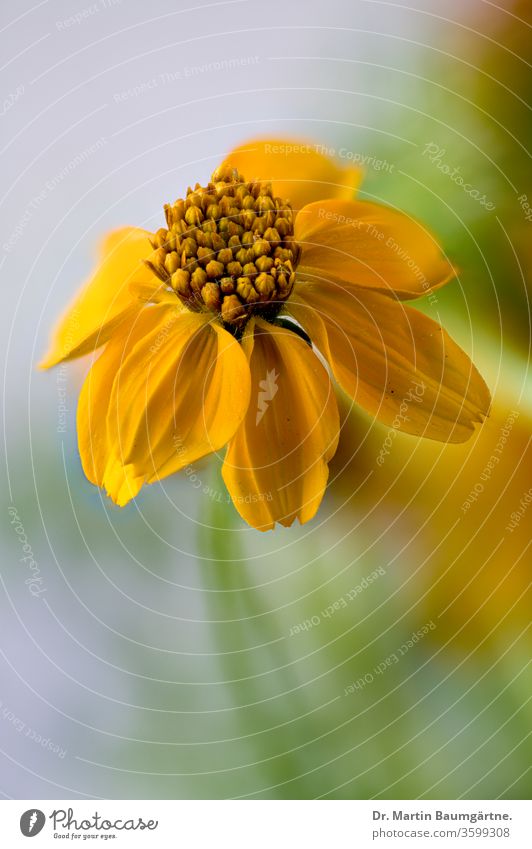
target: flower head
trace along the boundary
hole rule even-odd
[[[226,446],[223,476],[235,506],[248,523],[262,530],[312,519],[321,502],[341,429],[334,385],[388,427],[446,442],[464,442],[489,409],[490,393],[468,357],[437,323],[402,303],[438,289],[454,277],[454,270],[423,225],[388,207],[350,199],[360,176],[354,169],[341,169],[309,145],[264,140],[235,150],[213,174],[209,185],[189,189],[185,198],[165,206],[166,226],[153,234],[137,229],[119,230],[105,240],[100,267],[59,324],[43,368],[104,348],[86,378],[80,395],[77,417],[79,447],[85,475],[121,506],[137,495],[143,484],[157,481]]]

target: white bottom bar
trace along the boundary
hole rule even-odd
[[[358,801],[158,801],[154,800],[62,801],[8,801],[0,802],[0,830],[3,847],[28,846],[28,838],[36,837],[35,847],[86,845],[177,847],[188,849],[282,849],[289,847],[320,849],[327,845],[356,848],[397,846],[414,847],[489,847],[530,847],[531,805],[525,801]]]

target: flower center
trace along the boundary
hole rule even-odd
[[[257,313],[268,319],[274,319],[292,290],[300,251],[294,240],[293,211],[287,202],[273,195],[271,183],[266,181],[247,182],[232,166],[224,165],[214,172],[208,185],[188,189],[186,198],[164,206],[168,229],[158,229],[152,242],[156,254],[146,264],[164,282],[170,285],[180,299],[192,310],[209,310],[219,315],[225,326],[236,335],[240,334],[250,316]]]

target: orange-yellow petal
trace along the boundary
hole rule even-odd
[[[144,475],[138,475],[132,465],[122,465],[115,455],[112,454],[105,469],[104,480],[105,488],[112,499],[118,506],[123,507],[137,495],[145,481]]]
[[[122,364],[133,348],[157,323],[158,311],[146,308],[138,311],[131,324],[115,334],[93,365],[88,373],[81,390],[77,408],[77,426],[78,444],[82,466],[86,477],[96,486],[103,486],[104,474],[112,455],[107,438],[107,416],[112,387],[116,376]]]
[[[104,344],[116,330],[123,318],[122,313],[131,308],[136,301],[128,289],[131,283],[145,284],[156,288],[160,285],[152,273],[143,262],[153,251],[147,231],[135,228],[122,228],[111,233],[104,239],[100,251],[100,262],[93,276],[74,299],[55,328],[48,352],[40,364],[40,368],[48,368],[60,362],[89,353]]]
[[[469,358],[438,324],[418,311],[378,293],[363,289],[347,291],[337,286],[326,289],[318,284],[302,285],[288,303],[288,310],[304,328],[327,359],[337,380],[348,395],[383,423],[399,430],[445,442],[463,442],[471,436],[476,422],[481,422],[490,409],[490,394],[483,380]]]
[[[260,137],[249,141],[233,150],[226,158],[224,164],[230,164],[240,172],[246,180],[272,180],[275,195],[289,201],[297,211],[307,204],[326,198],[351,198],[361,182],[363,171],[356,166],[343,166],[318,151],[318,145],[301,139]]]
[[[430,233],[418,222],[406,215],[381,205],[364,201],[328,200],[308,205],[298,214],[295,224],[295,237],[302,250],[298,271],[298,277],[320,280],[326,285],[328,280],[337,280],[354,286],[375,289],[401,299],[416,298],[442,286],[455,276],[455,271],[443,254],[439,245]]]
[[[333,389],[327,373],[310,347],[299,337],[292,332],[256,319],[255,326],[244,337],[243,346],[250,362],[252,391],[250,404],[245,418],[229,445],[223,468],[223,476],[236,509],[247,523],[262,531],[273,528],[276,522],[289,527],[297,517],[302,524],[312,519],[321,503],[328,477],[328,463],[336,451],[339,431],[339,417]]]
[[[165,477],[225,445],[237,429],[245,414],[249,400],[250,384],[249,366],[239,343],[217,323],[209,321],[208,315],[185,311],[162,304],[146,308],[157,312],[157,321],[149,332],[138,341],[122,364],[113,383],[107,419],[107,441],[111,462],[104,474],[104,484],[114,501],[127,500],[128,486],[138,478],[149,483]],[[126,472],[127,481],[116,472],[116,460]]]

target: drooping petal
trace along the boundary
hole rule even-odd
[[[70,305],[56,327],[48,352],[40,364],[40,368],[48,368],[60,362],[90,353],[107,342],[125,317],[127,322],[131,317],[129,313],[139,306],[129,290],[130,283],[144,284],[155,289],[161,285],[143,262],[153,251],[147,231],[135,228],[122,228],[111,233],[104,239],[100,251],[100,262],[94,274]]]
[[[249,401],[250,383],[249,366],[239,343],[216,322],[210,322],[207,315],[181,310],[162,304],[148,309],[157,310],[157,322],[150,331],[138,341],[122,364],[113,383],[107,420],[107,441],[110,453],[110,462],[104,473],[104,485],[113,499],[119,503],[127,501],[129,482],[138,478],[149,483],[165,477],[225,445],[242,421]],[[116,461],[125,471],[125,476],[117,473]]]
[[[230,443],[223,467],[223,476],[236,509],[247,523],[262,531],[274,528],[275,521],[289,527],[297,517],[302,524],[313,518],[322,500],[328,476],[328,463],[334,454],[338,443],[339,419],[335,396],[327,373],[310,347],[292,332],[256,319],[255,327],[244,336],[243,347],[250,361],[251,377],[251,399],[245,419]]]
[[[158,324],[158,310],[146,308],[138,311],[130,325],[114,335],[89,371],[80,392],[77,409],[77,426],[78,444],[82,466],[86,477],[97,486],[103,486],[104,473],[112,455],[107,437],[107,416],[113,383],[121,366],[135,345]],[[117,461],[119,469],[121,464]]]
[[[406,215],[381,205],[363,201],[328,200],[308,205],[297,216],[295,224],[295,237],[302,250],[297,276],[323,280],[325,287],[328,280],[335,280],[358,287],[370,288],[400,299],[416,298],[441,287],[455,276],[455,271],[430,233],[418,222]]]
[[[383,423],[399,430],[445,442],[463,442],[471,436],[476,422],[481,422],[490,409],[490,394],[483,380],[467,355],[438,324],[418,311],[378,293],[363,289],[347,291],[339,287],[326,289],[318,284],[302,285],[288,303],[289,311],[303,327],[327,359],[337,380],[348,395]]]
[[[250,141],[234,150],[227,156],[224,164],[231,164],[248,180],[260,179],[272,181],[275,195],[290,202],[295,211],[308,204],[326,198],[351,198],[361,182],[363,171],[355,166],[341,166],[332,159],[318,152],[316,144],[301,139],[261,137]]]
[[[137,474],[133,465],[129,464],[123,465],[115,455],[111,454],[105,469],[104,480],[104,485],[108,494],[118,506],[123,507],[137,495],[145,481],[144,476]]]

